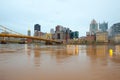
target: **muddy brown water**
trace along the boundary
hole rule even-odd
[[[61,46],[53,45],[51,46],[41,45],[29,44],[31,45],[25,44],[0,44],[0,80],[120,80],[120,45],[69,45]],[[108,52],[111,48],[113,51],[113,53]]]

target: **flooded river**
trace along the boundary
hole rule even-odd
[[[0,44],[0,80],[120,80],[120,45],[75,45],[58,46],[56,45],[48,46],[44,45],[40,45],[30,44],[32,45],[24,44]]]

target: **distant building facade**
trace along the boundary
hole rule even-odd
[[[62,40],[64,39],[64,33],[62,29],[63,26],[59,25],[58,24],[55,28],[55,39]]]
[[[79,37],[79,32],[77,31],[73,32],[70,32],[70,39],[80,38]]]
[[[50,30],[51,35],[52,34],[56,33],[55,32],[53,28]]]
[[[116,23],[112,25],[109,30],[109,40],[112,42],[116,43],[120,43],[120,23]]]
[[[113,24],[109,31],[109,35],[112,37],[114,37],[116,35],[120,34],[120,23],[115,23],[117,24]]]
[[[76,39],[77,38],[78,40],[79,36],[79,32],[78,31],[74,31],[74,32],[68,28],[64,27],[60,25],[57,25],[55,28],[55,30],[54,39],[61,40],[59,41],[68,42],[72,40],[70,39]]]
[[[86,32],[86,36],[90,36],[90,32]]]
[[[53,28],[50,30],[51,36],[52,34],[52,39],[55,39],[55,32]]]
[[[55,35],[55,39],[62,40],[69,39],[70,35],[69,36],[70,32],[69,28],[66,28],[60,25],[58,25],[56,26]]]
[[[39,35],[41,31],[41,25],[37,24],[35,24],[34,27],[34,36],[41,36]]]
[[[96,41],[96,36],[94,35],[87,35],[86,38],[87,43],[91,43]]]
[[[108,23],[104,22],[103,23],[99,23],[99,30],[102,32],[106,32],[108,29]]]
[[[118,34],[113,37],[113,41],[116,43],[120,43],[120,34]]]
[[[90,24],[90,30],[89,28],[90,35],[95,35],[98,30],[98,23],[93,19]]]
[[[31,36],[31,30],[28,30],[28,36]]]
[[[34,30],[41,31],[41,25],[37,24],[34,25]]]
[[[105,42],[103,43],[108,42],[108,32],[97,32],[96,35],[96,42]]]

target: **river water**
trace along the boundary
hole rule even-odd
[[[120,45],[63,45],[54,45],[48,46],[44,45],[28,44],[0,44],[0,80],[120,80]],[[111,49],[113,52],[108,51]]]

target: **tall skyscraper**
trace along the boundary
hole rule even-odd
[[[37,24],[35,24],[34,27],[34,36],[39,36],[39,34],[41,31],[41,25]]]
[[[34,25],[34,30],[41,31],[41,25],[37,24]]]
[[[90,28],[90,33],[91,35],[95,35],[98,30],[98,24],[94,19],[91,21]]]
[[[103,23],[99,23],[99,28],[101,32],[106,32],[108,28],[108,23],[104,22]]]

